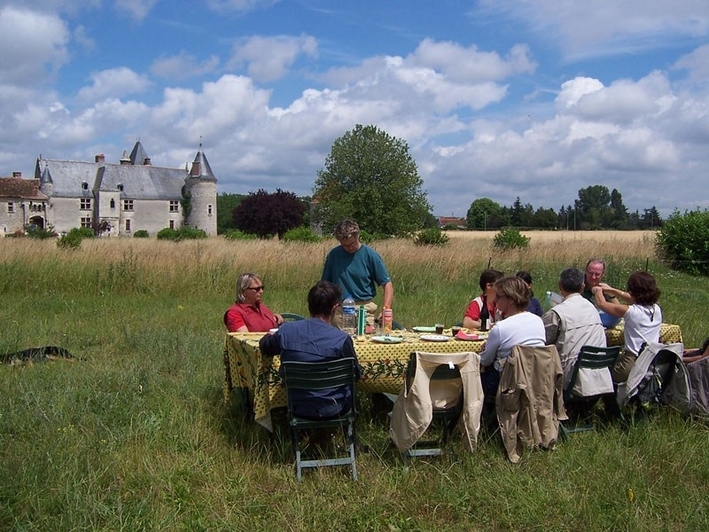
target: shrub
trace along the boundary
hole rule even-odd
[[[316,234],[308,227],[301,226],[290,230],[286,232],[283,236],[282,240],[288,242],[318,242],[322,239]]]
[[[507,250],[519,248],[522,249],[527,248],[530,240],[531,239],[521,234],[518,229],[510,227],[501,230],[496,234],[493,240],[493,247],[497,249]]]
[[[62,249],[76,249],[80,247],[81,241],[86,237],[86,231],[82,231],[82,229],[88,229],[90,236],[88,237],[93,237],[93,230],[86,228],[72,228],[69,232],[63,235],[57,242],[57,246]]]
[[[663,226],[658,230],[656,240],[656,248],[659,254],[672,268],[692,274],[698,274],[705,275],[709,274],[709,210],[693,210],[680,214],[677,210],[665,221]]]
[[[57,234],[52,227],[45,228],[35,227],[31,227],[27,229],[27,236],[33,238],[37,239],[41,239],[56,238]]]
[[[414,238],[414,243],[417,245],[436,245],[441,246],[446,244],[449,240],[448,236],[437,228],[428,228],[430,229],[425,229],[416,234]]]
[[[186,226],[179,229],[163,228],[157,234],[157,239],[164,240],[179,241],[193,239],[203,239],[208,237],[204,230]]]
[[[255,240],[259,238],[254,234],[246,233],[240,230],[235,230],[231,229],[233,230],[228,230],[223,233],[224,238],[231,240]]]
[[[75,228],[71,229],[70,233],[74,231],[78,234],[83,238],[94,238],[95,234],[93,229],[88,227],[77,227],[79,228]]]
[[[142,230],[137,230],[133,235],[134,238],[148,238],[149,236],[149,232],[146,230],[140,229]]]

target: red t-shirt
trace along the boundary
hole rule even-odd
[[[469,318],[475,321],[479,321],[483,303],[482,296],[479,296],[472,300],[466,309],[464,316]],[[492,325],[495,321],[496,313],[496,305],[488,300],[487,304],[489,315],[488,322],[488,326]]]
[[[229,332],[234,332],[245,324],[249,332],[266,332],[273,328],[277,327],[276,318],[267,306],[262,303],[256,305],[252,305],[245,303],[235,303],[224,313],[224,322]]]

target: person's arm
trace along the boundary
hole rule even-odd
[[[619,298],[627,302],[632,302],[630,295],[626,292],[612,287],[606,283],[601,282],[598,286],[603,290],[605,296],[611,296],[611,303],[619,303]]]
[[[281,314],[275,313],[273,314],[277,325],[279,325],[283,324],[284,320]]]
[[[627,311],[628,306],[620,303],[607,301],[604,296],[604,290],[599,286],[597,286],[592,289],[595,299],[596,306],[608,314],[615,317],[623,317]]]
[[[229,332],[249,332],[248,328],[245,323],[243,317],[238,310],[232,307],[225,312],[224,318],[224,322],[226,327]]]
[[[383,285],[383,302],[382,306],[392,308],[394,292],[393,283],[390,281]]]
[[[709,357],[709,345],[703,352],[699,349],[687,352],[689,356],[683,355],[682,360],[685,363],[690,363],[695,362],[704,358]]]
[[[545,334],[546,338],[545,343],[547,345],[555,344],[557,340],[559,335],[560,326],[560,319],[558,313],[551,310],[542,315],[542,320],[544,324],[545,328]]]
[[[271,357],[280,353],[280,345],[279,341],[278,332],[273,334],[267,334],[263,336],[259,342],[259,348],[262,355]]]
[[[483,348],[480,354],[480,362],[481,366],[491,366],[494,362],[497,356],[497,354],[501,341],[499,332],[499,328],[493,328],[490,332],[487,340],[484,344]]]
[[[465,328],[476,330],[481,327],[481,322],[479,318],[482,310],[478,305],[478,303],[474,299],[468,306],[464,315],[462,326]]]

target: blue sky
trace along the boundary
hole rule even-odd
[[[484,196],[508,206],[518,197],[536,208],[573,204],[580,188],[598,184],[618,189],[630,211],[656,206],[665,217],[676,209],[709,208],[706,184],[709,173],[709,3],[705,0],[589,0],[582,2],[552,0],[463,1],[377,0],[0,0],[0,175],[31,175],[36,157],[88,160],[103,152],[108,162],[116,162],[139,138],[156,166],[180,167],[192,160],[201,140],[222,192],[243,193],[280,188],[309,196],[334,140],[358,124],[373,124],[408,143],[435,214],[464,216],[473,200]]]

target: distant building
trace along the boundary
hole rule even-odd
[[[465,218],[438,216],[437,221],[438,228],[443,228],[447,226],[454,226],[459,228],[463,228],[463,229],[467,227],[467,221]]]
[[[153,166],[141,143],[137,141],[129,156],[125,151],[118,164],[105,163],[104,154],[96,155],[94,162],[85,162],[37,158],[34,179],[23,179],[16,174],[11,178],[0,178],[0,224],[6,235],[31,225],[42,227],[52,226],[56,232],[65,232],[75,227],[106,227],[109,235],[131,236],[136,230],[145,230],[152,235],[167,227],[177,229],[185,225],[202,229],[209,235],[217,235],[216,201],[217,197],[217,181],[202,149],[201,145],[189,170]]]

